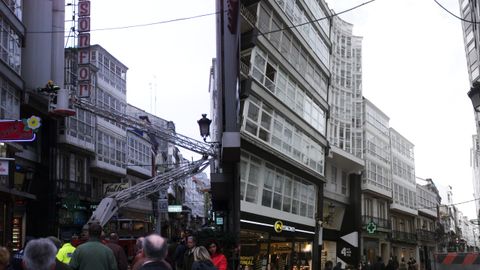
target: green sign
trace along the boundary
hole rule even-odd
[[[377,225],[372,221],[368,223],[366,229],[369,234],[371,234],[375,233],[377,229]]]

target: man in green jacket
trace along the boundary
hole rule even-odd
[[[88,233],[89,235],[89,241],[77,247],[73,254],[70,262],[70,266],[75,270],[117,270],[117,263],[112,250],[100,242],[100,238],[102,231],[102,227],[98,223],[94,223],[89,225]]]

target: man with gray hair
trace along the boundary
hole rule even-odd
[[[167,242],[164,238],[157,234],[151,234],[144,239],[142,252],[146,260],[143,264],[140,270],[171,270],[170,265],[164,260],[167,255]]]
[[[55,265],[55,258],[57,251],[57,249],[51,240],[47,238],[42,238],[29,241],[25,248],[22,264],[24,269],[29,270],[50,270],[54,269]]]

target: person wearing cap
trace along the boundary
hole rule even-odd
[[[72,239],[70,234],[66,233],[62,234],[62,238],[64,242],[63,246],[58,250],[56,257],[60,262],[67,264],[69,264],[73,254],[76,248],[72,245],[71,241]]]

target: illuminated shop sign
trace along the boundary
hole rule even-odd
[[[296,232],[295,227],[283,225],[283,222],[281,221],[276,221],[274,225],[274,229],[277,233],[281,233],[283,231]]]

